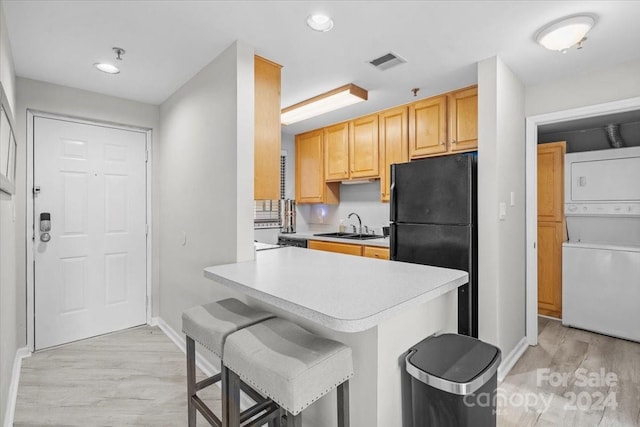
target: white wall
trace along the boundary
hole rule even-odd
[[[93,120],[152,129],[152,143],[151,147],[152,157],[152,182],[156,181],[160,173],[159,166],[159,106],[136,102],[77,89],[24,78],[17,78],[17,108],[16,113],[19,146],[17,164],[17,185],[16,189],[18,233],[16,249],[17,258],[18,301],[19,321],[18,326],[21,345],[25,345],[26,327],[26,255],[28,238],[25,233],[26,227],[26,197],[31,194],[26,187],[26,118],[27,109]],[[154,312],[158,309],[158,277],[159,253],[156,239],[153,249],[152,285],[154,289]],[[152,185],[152,237],[159,234],[158,186]]]
[[[524,86],[507,66],[497,56],[478,63],[479,109],[478,191],[479,265],[479,337],[498,346],[507,356],[525,335],[525,171]],[[498,219],[499,205],[502,201],[506,204],[507,214],[503,221]],[[515,198],[515,206],[510,206],[510,195],[513,191]]]
[[[203,269],[208,266],[252,259],[254,255],[253,246],[253,49],[237,41],[216,58],[161,105],[161,176],[158,181],[161,193],[160,208],[161,219],[160,246],[160,316],[176,331],[181,331],[181,312],[187,308],[231,295],[230,291],[203,277]]]
[[[15,219],[16,198],[0,191],[0,422],[4,423],[5,415],[7,411],[7,401],[16,351],[21,345],[22,340],[17,325],[19,316],[18,312],[20,305],[17,298],[15,251],[17,225]],[[7,95],[10,106],[15,117],[15,77],[12,56],[8,39],[2,1],[0,0],[0,81]]]
[[[632,61],[613,67],[574,75],[569,78],[554,81],[526,88],[526,116],[529,116],[581,107],[640,96],[640,61]]]

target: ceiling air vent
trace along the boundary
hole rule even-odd
[[[396,54],[390,52],[368,62],[375,67],[380,70],[386,70],[393,67],[401,64],[406,63],[406,60]]]

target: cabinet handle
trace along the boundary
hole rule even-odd
[[[351,171],[352,174],[354,172],[352,168]]]
[[[445,141],[440,141],[440,145],[445,145]]]
[[[456,144],[458,142],[455,140],[451,140],[452,145],[453,144]]]

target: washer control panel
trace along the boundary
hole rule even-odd
[[[632,216],[630,217],[640,216],[640,203],[567,203],[565,206],[565,214],[568,216]]]

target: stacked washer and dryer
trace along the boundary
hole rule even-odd
[[[640,147],[623,148],[567,154],[565,160],[565,210],[569,240],[563,244],[563,324],[635,341],[640,341]]]

